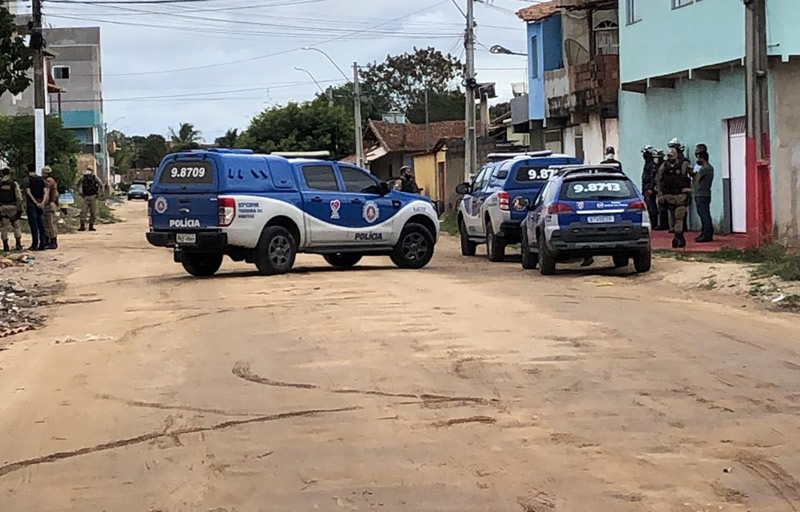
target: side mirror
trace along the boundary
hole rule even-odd
[[[465,195],[470,193],[471,191],[471,185],[468,183],[460,183],[456,188],[456,193],[460,195]]]
[[[391,190],[388,184],[388,183],[381,181],[379,187],[381,197],[382,196],[389,194]]]

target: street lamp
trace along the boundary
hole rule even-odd
[[[293,68],[298,71],[305,72],[312,80],[317,86],[322,94],[328,96],[329,102],[329,107],[333,107],[334,102],[332,92],[328,92],[322,88],[320,84],[315,78],[313,74],[307,69],[298,67]]]
[[[354,61],[353,68],[354,73],[351,81],[344,72],[332,58],[329,54],[319,48],[311,47],[302,47],[301,50],[308,51],[315,51],[325,56],[348,82],[352,82],[353,87],[354,114],[356,153],[357,165],[363,168],[365,164],[363,145],[362,123],[361,114],[361,103],[359,83],[358,63]]]
[[[504,47],[500,45],[494,45],[488,50],[493,54],[511,55],[522,56],[527,56],[527,53],[515,52]]]

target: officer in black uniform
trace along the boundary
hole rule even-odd
[[[612,145],[606,148],[605,154],[606,158],[600,164],[614,165],[618,166],[622,171],[622,166],[620,161],[616,160],[615,148]]]
[[[645,197],[651,225],[654,230],[658,227],[659,214],[656,190],[656,185],[658,170],[655,159],[655,151],[653,147],[649,145],[642,148],[641,152],[644,160],[644,165],[642,173],[642,190]]]

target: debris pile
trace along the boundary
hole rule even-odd
[[[34,258],[30,255],[26,253],[20,253],[16,254],[9,254],[4,257],[0,257],[0,269],[4,268],[13,267],[17,267],[27,265],[32,265],[34,262]]]
[[[0,281],[0,338],[6,337],[37,328],[44,323],[44,317],[34,310],[45,303],[43,290],[39,289],[30,291],[16,282],[9,280]]]

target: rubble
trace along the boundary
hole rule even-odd
[[[44,322],[44,316],[35,311],[36,308],[47,303],[44,298],[45,292],[37,287],[33,290],[29,290],[15,281],[7,280],[0,283],[0,338],[17,334],[40,327]]]

